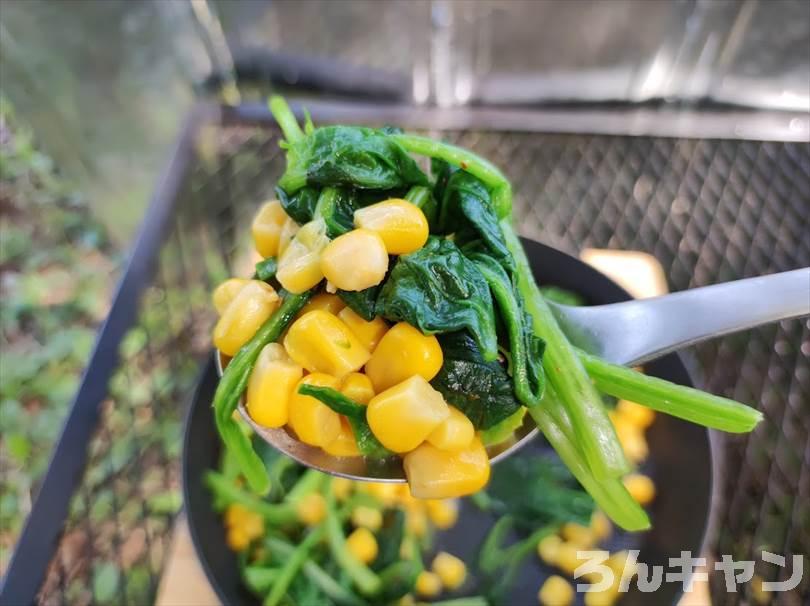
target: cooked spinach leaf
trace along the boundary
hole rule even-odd
[[[497,356],[497,339],[492,299],[486,282],[474,263],[465,257],[454,243],[449,240],[437,237],[430,237],[424,247],[415,252],[399,257],[381,291],[377,301],[377,314],[393,321],[405,321],[418,328],[425,334],[453,332],[466,328],[475,338],[485,360],[495,360]]]
[[[445,233],[455,232],[455,241],[465,252],[468,247],[483,250],[502,265],[507,272],[511,275],[515,267],[513,258],[506,245],[488,190],[482,182],[470,174],[463,171],[457,171],[450,176],[443,190],[439,213],[439,224]]]
[[[260,280],[264,281],[268,281],[274,278],[276,274],[278,266],[277,260],[275,257],[271,257],[258,262],[255,266],[256,277]]]
[[[381,285],[377,285],[360,291],[350,291],[338,290],[337,294],[348,307],[367,321],[372,321],[376,316],[376,304],[379,293],[381,289]]]
[[[499,465],[497,472],[493,474],[486,491],[491,500],[491,507],[500,514],[513,516],[517,526],[531,531],[544,525],[574,522],[588,526],[594,507],[594,501],[580,486],[564,465],[556,457],[548,456],[521,457],[509,457]]]
[[[282,206],[287,215],[300,224],[304,224],[312,220],[319,197],[320,193],[318,189],[313,187],[305,187],[300,189],[291,195],[281,187],[276,187],[275,191]]]
[[[545,385],[545,377],[542,361],[545,344],[543,340],[534,335],[532,324],[522,307],[519,299],[515,296],[513,284],[503,267],[496,260],[484,253],[478,252],[470,255],[485,278],[499,307],[500,315],[508,335],[510,359],[510,372],[518,399],[526,406],[538,405],[542,398]]]
[[[515,396],[511,380],[502,364],[497,361],[485,361],[476,343],[465,330],[440,336],[439,340],[444,356],[443,365],[436,377],[431,381],[431,385],[442,394],[446,401],[462,411],[471,421],[476,428],[485,430],[491,428],[512,415],[522,407]]]
[[[312,133],[294,142],[287,142],[287,168],[279,183],[286,192],[296,192],[306,185],[325,186],[347,186],[363,189],[390,189],[405,186],[429,184],[426,176],[402,146],[383,131],[369,128],[348,126],[329,126],[315,129]]]
[[[546,299],[555,303],[573,306],[580,306],[585,304],[584,298],[579,294],[572,291],[555,286],[543,286],[539,288],[542,296]]]
[[[315,213],[324,219],[327,230],[327,235],[332,239],[354,229],[354,212],[358,207],[358,202],[354,192],[345,188],[325,187],[319,197],[316,208]]]
[[[436,200],[428,187],[419,185],[413,187],[405,194],[404,199],[412,203],[421,209],[427,219],[431,232],[435,232],[438,227],[436,223],[438,210],[438,206]]]
[[[339,414],[346,416],[352,429],[358,449],[362,455],[378,459],[390,457],[393,453],[384,447],[374,435],[369,426],[366,416],[367,407],[353,400],[336,390],[328,387],[303,384],[298,389],[298,394],[314,397]]]
[[[376,535],[378,547],[378,554],[371,566],[372,570],[379,571],[400,560],[400,552],[401,546],[405,532],[405,514],[403,510],[399,509],[395,509],[386,512],[383,521],[383,525]]]

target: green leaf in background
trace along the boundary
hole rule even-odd
[[[99,603],[110,603],[116,595],[119,583],[120,574],[119,570],[115,564],[108,562],[96,567],[94,572],[93,585],[93,592],[94,600]]]
[[[21,465],[26,462],[31,453],[31,442],[27,437],[20,433],[15,433],[6,436],[6,447],[12,459]]]
[[[151,512],[162,514],[173,514],[180,510],[182,506],[182,497],[179,490],[171,490],[153,495],[147,499],[147,506]]]

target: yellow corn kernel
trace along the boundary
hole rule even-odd
[[[452,591],[459,588],[465,582],[467,572],[465,563],[457,557],[446,552],[439,552],[434,559],[431,566],[432,571],[438,575],[444,587],[448,590]]]
[[[316,219],[306,224],[300,228],[279,258],[276,278],[283,287],[288,291],[295,294],[303,293],[316,285],[323,280],[324,275],[321,269],[321,257],[325,247],[329,244],[325,224],[322,219]]]
[[[617,405],[616,410],[620,416],[639,429],[643,430],[650,426],[654,420],[655,416],[655,411],[649,408],[633,402],[625,400],[620,400]]]
[[[280,258],[286,250],[299,230],[300,230],[300,225],[290,217],[287,217],[282,227],[279,237],[277,257]]]
[[[346,419],[341,417],[341,429],[335,440],[323,446],[323,450],[329,454],[339,457],[349,457],[362,456],[358,449],[356,440],[353,432]]]
[[[562,577],[557,575],[551,575],[546,580],[541,587],[538,593],[538,597],[539,603],[543,606],[568,606],[573,602],[575,595],[574,590],[570,583]]]
[[[353,488],[354,483],[349,479],[337,477],[332,480],[332,491],[335,497],[339,501],[343,501],[349,496]]]
[[[383,520],[381,511],[372,507],[362,506],[358,506],[352,511],[351,518],[352,524],[357,527],[361,527],[366,528],[373,532],[375,532],[381,528]]]
[[[250,543],[250,538],[244,530],[240,527],[235,527],[228,529],[226,537],[227,543],[230,548],[235,551],[241,551],[247,548]]]
[[[370,356],[368,352],[344,323],[334,315],[322,310],[314,310],[301,317],[291,325],[283,342],[291,358],[310,372],[324,373],[340,378],[359,369],[366,363]]]
[[[403,596],[396,602],[396,606],[416,606],[416,602],[413,594],[410,593]]]
[[[325,293],[320,293],[311,298],[296,316],[296,320],[310,311],[319,310],[326,311],[334,315],[338,315],[341,310],[345,308],[345,304],[339,296],[335,294]]]
[[[556,565],[560,549],[563,542],[559,536],[555,534],[551,534],[538,541],[537,550],[538,555],[543,562],[549,565]]]
[[[419,330],[405,322],[400,322],[387,331],[378,344],[367,364],[365,369],[377,392],[382,391],[405,380],[414,375],[418,375],[429,381],[434,378],[441,368],[443,361],[442,350],[435,336],[423,335]]]
[[[289,424],[301,441],[308,444],[321,447],[335,440],[341,429],[340,415],[315,398],[299,394],[298,389],[301,385],[306,384],[336,388],[339,382],[334,377],[320,373],[313,373],[302,378],[297,384],[290,398],[289,407]]]
[[[230,303],[242,289],[251,280],[239,278],[231,278],[221,283],[212,293],[212,300],[215,308],[219,314],[222,314]]]
[[[589,591],[585,593],[584,600],[585,606],[613,606],[618,599],[620,595],[618,584],[615,584],[604,591]]]
[[[423,538],[427,534],[428,526],[428,519],[425,510],[421,507],[409,507],[406,512],[405,526],[408,533],[417,538]]]
[[[252,224],[252,234],[255,247],[259,254],[264,258],[272,257],[278,254],[280,236],[283,228],[288,218],[281,204],[277,199],[264,204],[260,209],[254,218]]]
[[[369,352],[373,352],[379,342],[388,330],[388,326],[384,320],[380,317],[375,317],[371,322],[367,321],[348,307],[346,307],[336,315],[345,323]]]
[[[452,406],[448,406],[450,412],[449,416],[436,427],[427,437],[427,441],[436,447],[443,450],[454,451],[461,450],[469,446],[475,436],[475,429],[471,421],[460,411]]]
[[[421,571],[418,576],[415,587],[416,591],[420,596],[428,598],[436,597],[441,593],[442,587],[441,580],[437,574],[429,571]]]
[[[226,526],[230,527],[235,526],[240,526],[244,518],[249,512],[244,506],[238,503],[230,504],[225,511],[224,518]]]
[[[750,594],[754,602],[760,606],[764,606],[771,603],[771,592],[763,586],[764,580],[760,575],[755,574],[752,578],[750,586]]]
[[[247,387],[246,406],[250,417],[257,423],[265,427],[276,428],[281,427],[288,422],[289,402],[293,389],[303,376],[303,368],[291,360],[282,345],[277,343],[270,343],[263,348],[251,373]]]
[[[426,500],[426,507],[428,515],[431,521],[438,529],[443,530],[447,529],[455,525],[458,519],[458,502],[452,499],[441,499],[437,500]]]
[[[612,532],[612,525],[608,517],[602,512],[602,511],[596,510],[592,515],[590,525],[591,530],[598,541],[603,541],[609,538]]]
[[[364,482],[359,484],[359,488],[364,492],[373,496],[386,506],[392,506],[397,500],[398,496],[397,485],[392,483],[384,482]]]
[[[241,523],[241,527],[251,541],[252,540],[261,537],[264,533],[264,521],[261,515],[252,511],[248,511]]]
[[[643,431],[629,422],[615,411],[611,413],[611,420],[613,421],[617,436],[628,459],[635,463],[643,461],[648,456],[648,446]]]
[[[449,452],[438,449],[427,442],[404,456],[404,466],[413,496],[425,499],[438,499],[456,497],[472,494],[486,485],[490,474],[490,463],[487,453],[479,439],[475,438],[467,449],[456,452]]]
[[[421,248],[426,243],[429,232],[428,222],[422,210],[407,200],[399,199],[389,199],[355,211],[354,222],[356,227],[373,231],[381,237],[389,254],[394,255],[408,254]]]
[[[226,355],[233,356],[253,337],[256,332],[272,314],[278,306],[280,301],[279,296],[271,286],[258,280],[251,280],[241,289],[222,314],[214,329],[213,340],[216,347]]]
[[[414,449],[451,413],[441,394],[432,387],[425,379],[418,375],[414,376],[376,395],[368,404],[367,417],[369,425],[376,438],[387,448],[395,452],[404,453]]]
[[[299,521],[308,526],[313,526],[319,524],[324,518],[326,514],[326,502],[323,496],[318,492],[310,492],[299,499],[295,505],[296,515]]]
[[[364,374],[355,372],[345,376],[342,382],[340,390],[342,394],[361,404],[367,404],[373,398],[375,394],[373,386],[369,378]]]
[[[378,545],[374,534],[366,528],[362,527],[356,529],[350,534],[346,540],[348,550],[356,559],[365,564],[372,562],[377,557],[378,551]]]
[[[564,524],[561,529],[561,534],[564,539],[577,545],[584,549],[592,546],[597,540],[590,527],[588,527],[572,522]]]
[[[323,275],[336,288],[348,291],[360,291],[378,284],[383,280],[388,269],[388,254],[382,239],[372,231],[356,229],[334,239],[323,251],[320,267]]]
[[[655,498],[655,486],[653,482],[648,476],[642,474],[635,473],[627,475],[623,478],[623,482],[628,491],[635,500],[642,506],[650,503]]]
[[[571,542],[562,541],[558,548],[554,565],[561,570],[565,572],[570,576],[573,576],[576,569],[588,560],[584,557],[580,558],[576,555],[578,551],[585,551],[582,546],[576,544]]]

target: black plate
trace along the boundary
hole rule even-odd
[[[639,562],[667,567],[668,557],[679,557],[681,550],[699,554],[708,517],[711,488],[711,451],[707,431],[703,428],[660,413],[646,435],[651,454],[643,470],[652,476],[658,489],[656,499],[648,508],[654,528],[644,533],[615,533],[607,548],[640,548]],[[210,496],[202,481],[204,471],[217,468],[220,446],[210,407],[217,380],[212,359],[205,369],[187,417],[183,457],[183,476],[185,508],[193,542],[203,567],[214,589],[224,604],[236,606],[260,604],[259,600],[244,587],[240,579],[235,555],[226,546],[224,529],[219,515],[213,510]],[[613,303],[628,299],[629,295],[610,279],[576,258],[542,244],[523,240],[538,283],[555,285],[580,293],[589,304]],[[493,520],[464,501],[459,522],[452,530],[440,533],[435,545],[472,562],[481,542]],[[535,605],[537,591],[549,570],[541,566],[537,557],[529,557],[515,586],[510,606]],[[645,366],[646,373],[686,385],[692,385],[689,376],[678,356],[670,355]],[[666,582],[655,594],[655,604],[672,604],[680,597],[680,584]],[[621,605],[648,604],[650,596],[634,591],[622,597]],[[516,456],[548,448],[540,439]],[[581,594],[576,602],[582,603]]]

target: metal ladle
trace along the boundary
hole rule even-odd
[[[575,307],[548,303],[570,341],[578,347],[613,363],[630,366],[644,363],[686,346],[712,338],[778,321],[810,315],[810,267],[797,270],[687,290],[658,297],[590,307]],[[400,458],[374,462],[363,457],[337,457],[298,441],[283,428],[269,429],[257,424],[249,417],[242,398],[238,410],[256,433],[275,448],[302,464],[326,473],[355,480],[402,483],[406,481]],[[530,416],[526,414],[526,421],[516,432],[513,440],[488,448],[491,462],[495,463],[515,453],[535,437],[537,430]],[[222,375],[222,360],[217,351],[217,370]]]

